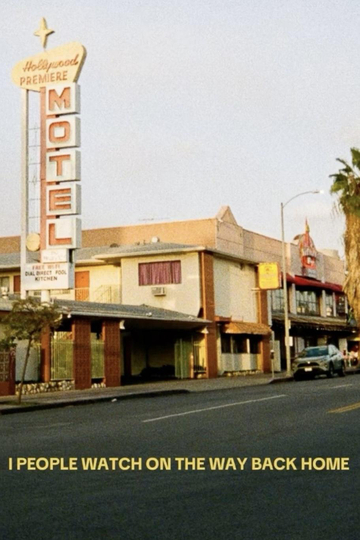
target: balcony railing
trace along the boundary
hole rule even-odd
[[[72,290],[52,291],[50,296],[53,298],[72,300],[87,302],[95,302],[102,303],[119,304],[121,299],[120,292],[120,287],[117,285],[103,285],[96,288],[76,288]]]

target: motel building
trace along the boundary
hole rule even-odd
[[[61,327],[44,338],[39,348],[33,350],[26,376],[29,391],[114,386],[148,380],[163,380],[244,375],[259,372],[272,372],[271,349],[275,352],[274,369],[280,371],[285,369],[283,290],[259,290],[258,263],[281,261],[281,242],[244,229],[238,224],[229,207],[222,207],[214,218],[172,222],[166,222],[87,230],[82,231],[82,248],[77,250],[74,287],[70,290],[52,289],[49,297],[60,306],[63,317]],[[308,226],[295,242],[286,244],[287,278],[292,358],[307,345],[333,343],[341,349],[349,348],[357,337],[357,329],[349,319],[347,301],[342,291],[344,267],[336,252],[316,251]],[[11,310],[11,303],[21,290],[19,237],[0,238],[0,316]],[[16,352],[16,380],[20,377],[24,348],[19,342]],[[30,252],[29,256],[34,264],[38,260],[39,252]]]
[[[25,391],[43,391],[129,384],[143,380],[208,378],[284,370],[284,319],[282,290],[263,287],[261,279],[261,263],[270,263],[277,279],[281,262],[281,242],[244,229],[238,224],[229,207],[222,207],[214,218],[87,230],[82,230],[80,88],[78,80],[86,58],[86,48],[75,41],[52,49],[46,49],[47,37],[54,33],[43,18],[36,33],[44,50],[17,63],[12,70],[12,80],[21,92],[21,183],[22,201],[20,237],[0,238],[0,336],[3,331],[1,318],[11,310],[13,299],[33,295],[43,302],[56,302],[62,313],[61,327],[44,336],[39,347],[33,350],[25,379]],[[286,274],[292,357],[308,344],[333,343],[341,348],[346,348],[358,330],[349,323],[347,302],[342,290],[344,267],[336,253],[316,250],[307,227],[296,243],[286,244]],[[29,188],[29,92],[38,92],[40,108],[40,124],[39,211],[34,214],[40,216],[35,233],[30,231]],[[16,348],[16,358],[10,359],[15,368],[9,373],[9,359],[0,357],[0,395],[14,391],[14,381],[19,380],[25,353],[25,344],[19,342]],[[275,288],[281,286],[276,278]]]

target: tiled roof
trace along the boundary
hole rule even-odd
[[[196,328],[206,326],[210,321],[180,312],[158,308],[153,306],[143,305],[138,306],[134,305],[110,304],[90,302],[84,302],[56,299],[55,303],[63,313],[65,315],[76,316],[123,319],[128,320],[163,322],[174,323],[178,323],[185,328]],[[12,300],[0,299],[0,311],[10,311],[12,306]]]
[[[232,321],[225,324],[223,328],[223,332],[227,334],[242,334],[253,335],[251,334],[258,335],[267,335],[271,333],[271,328],[265,324],[261,323],[250,322],[236,321]]]
[[[118,246],[110,247],[112,246],[89,247],[76,250],[76,260],[79,264],[82,261],[88,261],[92,259],[101,261],[101,255],[108,257],[114,255],[123,255],[128,256],[132,254],[147,254],[156,253],[197,249],[201,247],[184,244],[168,243],[155,242],[147,244]],[[20,252],[15,253],[0,253],[0,268],[20,267]],[[28,252],[28,262],[38,262],[39,258],[39,252],[35,253]]]
[[[3,268],[5,269],[10,268],[20,268],[20,252],[16,252],[18,253],[4,253],[0,254],[0,269]],[[38,257],[40,256],[36,253],[33,253],[29,252],[28,255],[28,261],[31,262],[38,262]]]

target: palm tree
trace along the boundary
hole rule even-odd
[[[344,291],[353,310],[356,321],[360,324],[360,150],[355,148],[351,148],[352,164],[348,164],[345,160],[337,159],[343,166],[338,173],[329,176],[334,179],[331,187],[330,192],[338,194],[338,208],[345,216],[345,229],[344,238],[345,254],[348,273],[344,285]]]

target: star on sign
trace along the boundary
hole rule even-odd
[[[38,30],[34,33],[34,35],[40,37],[42,45],[45,51],[48,36],[56,31],[53,30],[48,28],[47,25],[45,18],[42,18],[40,22],[40,26]]]

